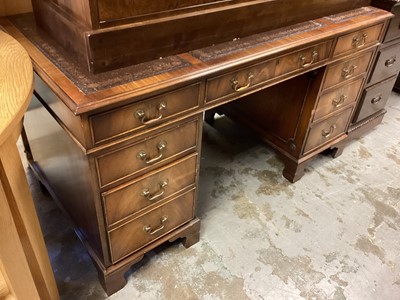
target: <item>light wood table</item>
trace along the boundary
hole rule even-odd
[[[0,230],[1,234],[0,241],[0,299],[17,299],[21,300],[28,299],[59,299],[58,293],[38,220],[29,187],[16,144],[17,139],[21,131],[23,116],[31,99],[33,88],[33,70],[29,55],[14,39],[0,30],[0,158]]]

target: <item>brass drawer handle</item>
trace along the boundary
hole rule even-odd
[[[308,62],[306,62],[306,58],[305,55],[300,55],[299,60],[300,66],[304,68],[312,65],[318,57],[318,53],[315,49],[312,53],[312,56],[310,61]]]
[[[152,164],[162,159],[163,157],[163,153],[166,149],[167,147],[167,143],[164,141],[158,143],[157,148],[159,154],[156,157],[152,158],[148,157],[147,153],[144,151],[143,150],[141,151],[136,155],[137,159],[141,159],[142,160],[147,164]]]
[[[347,96],[345,95],[341,95],[339,99],[336,98],[332,100],[332,105],[336,108],[338,108],[342,106],[345,102],[347,98]]]
[[[373,98],[371,101],[372,104],[376,104],[382,100],[382,95],[380,95],[378,96]]]
[[[168,216],[162,216],[160,220],[161,221],[161,225],[157,228],[156,229],[152,229],[151,225],[147,225],[143,227],[143,230],[150,235],[153,235],[165,228],[165,223],[168,219]]]
[[[390,59],[386,60],[385,65],[387,67],[392,67],[396,62],[396,56],[391,57]]]
[[[333,133],[336,128],[336,125],[331,125],[329,129],[330,130],[322,130],[322,136],[325,138],[329,138]]]
[[[353,37],[352,42],[352,47],[354,48],[358,48],[363,47],[366,43],[367,37],[368,39],[368,35],[369,34],[365,33],[364,34]]]
[[[160,189],[156,193],[152,194],[148,188],[143,189],[141,192],[141,196],[145,197],[149,201],[154,201],[162,196],[165,192],[165,188],[167,187],[168,183],[168,179],[167,179],[165,180],[164,180],[159,183]]]
[[[254,78],[254,76],[252,72],[249,72],[248,75],[247,79],[247,83],[245,85],[241,86],[239,86],[239,82],[238,81],[235,77],[231,79],[231,85],[232,89],[236,92],[240,92],[244,90],[245,90],[250,87],[252,79]]]
[[[358,67],[355,65],[353,65],[348,68],[343,68],[342,73],[341,75],[343,79],[347,79],[354,75],[355,71],[355,69]]]
[[[140,109],[135,112],[135,117],[140,120],[141,123],[145,125],[149,125],[159,120],[163,117],[162,110],[166,109],[167,105],[166,102],[162,101],[157,107],[157,115],[156,117],[152,119],[148,119],[144,111]]]

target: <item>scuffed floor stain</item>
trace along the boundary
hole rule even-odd
[[[372,157],[372,155],[365,146],[360,145],[359,150],[358,148],[359,153],[359,157],[364,160],[366,160]]]
[[[375,245],[370,241],[368,237],[360,237],[357,241],[355,245],[355,248],[362,251],[366,254],[372,254],[379,258],[382,262],[384,265],[385,263],[385,255],[384,250],[379,247]]]
[[[387,199],[396,199],[400,194],[400,188],[394,188],[388,187],[386,192],[379,189],[364,188],[359,190],[363,196],[359,199],[362,201],[367,201],[370,205],[374,207],[375,211],[374,213],[373,222],[368,229],[369,235],[373,236],[380,225],[385,221],[391,228],[397,229],[400,224],[400,215],[398,211],[392,206],[386,203]]]
[[[301,291],[300,295],[307,299],[326,299],[327,295],[323,290],[318,288],[317,284],[326,277],[323,273],[314,270],[310,257],[306,256],[289,257],[284,255],[282,251],[274,246],[272,244],[268,249],[260,250],[258,260],[272,267],[272,274],[278,277],[287,285],[290,279],[294,283],[297,289]]]
[[[288,198],[293,198],[294,192],[290,188],[290,182],[285,179],[278,173],[273,171],[267,170],[259,171],[254,175],[260,181],[260,185],[256,192],[259,196],[260,194],[267,195],[274,195],[284,193],[286,194]]]

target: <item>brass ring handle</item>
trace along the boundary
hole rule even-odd
[[[392,67],[396,62],[396,56],[391,57],[390,59],[386,60],[385,65],[387,67]]]
[[[380,95],[378,96],[373,98],[371,101],[372,104],[376,104],[382,100],[382,95]]]
[[[141,193],[141,196],[145,197],[149,201],[154,201],[160,197],[165,193],[165,189],[168,184],[168,179],[163,181],[159,182],[160,190],[153,194],[151,194],[149,189],[147,188],[143,189]]]
[[[148,119],[144,111],[140,109],[135,112],[135,117],[140,120],[140,122],[144,125],[149,125],[159,120],[163,117],[162,110],[166,109],[167,105],[166,102],[162,101],[157,107],[157,115],[156,117],[152,119]]]
[[[339,99],[336,98],[332,100],[332,105],[336,108],[337,108],[341,107],[344,103],[346,101],[347,97],[346,95],[341,95]]]
[[[312,65],[318,57],[318,53],[315,49],[312,53],[312,56],[310,61],[308,62],[306,62],[306,58],[305,55],[300,55],[299,59],[300,65],[300,66],[304,68]]]
[[[325,138],[329,138],[333,133],[336,128],[336,125],[331,125],[329,129],[330,130],[322,130],[322,136]]]
[[[358,48],[363,47],[366,43],[367,37],[368,39],[368,35],[369,34],[365,33],[360,36],[357,36],[353,37],[352,42],[352,47],[354,48]]]
[[[352,66],[349,67],[351,68],[343,68],[342,73],[342,75],[341,73],[343,79],[347,79],[354,75],[355,71],[355,70],[357,67],[356,65],[352,65]]]
[[[236,92],[240,92],[250,87],[252,79],[254,78],[254,76],[252,72],[249,72],[248,75],[247,79],[247,83],[245,85],[241,86],[239,86],[239,82],[238,81],[235,77],[231,79],[231,85],[232,89]]]
[[[158,143],[157,148],[159,155],[153,158],[149,158],[146,152],[142,150],[136,155],[137,159],[141,159],[142,160],[147,164],[152,164],[162,159],[163,157],[163,151],[165,151],[167,146],[167,143],[164,141]]]
[[[150,235],[153,235],[165,228],[165,223],[168,219],[168,216],[162,216],[160,220],[161,221],[161,225],[157,228],[156,229],[152,229],[151,225],[147,225],[143,227],[143,230]]]

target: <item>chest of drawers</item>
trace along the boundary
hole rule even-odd
[[[370,73],[363,89],[361,100],[356,108],[355,113],[349,128],[349,138],[356,138],[366,133],[379,124],[380,124],[386,112],[385,105],[389,97],[393,87],[398,90],[398,84],[399,80],[396,81],[400,68],[400,3],[395,0],[373,0],[372,5],[392,12],[394,16],[390,21],[383,37],[383,41],[378,50],[373,67],[371,68]]]
[[[335,147],[346,138],[348,125],[374,58],[390,13],[369,6],[335,15],[331,15],[205,48],[107,73],[94,75],[84,70],[48,37],[36,33],[28,16],[15,17],[11,20],[1,20],[0,24],[26,46],[35,66],[35,95],[25,119],[26,136],[25,141],[32,168],[49,191],[74,221],[77,233],[87,248],[98,270],[100,280],[109,295],[125,285],[124,273],[148,252],[165,242],[182,238],[185,246],[190,246],[199,240],[200,223],[195,210],[197,197],[203,113],[226,104],[222,109],[257,130],[265,140],[275,148],[285,163],[284,176],[293,182],[302,176],[305,164],[324,149]]]

